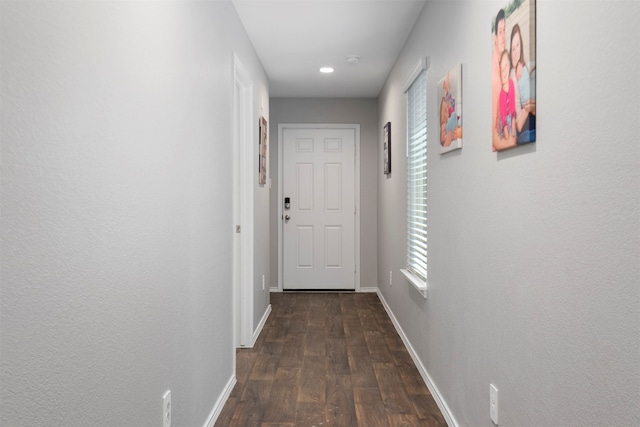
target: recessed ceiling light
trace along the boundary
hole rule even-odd
[[[333,73],[334,71],[335,70],[331,67],[322,67],[319,72],[328,74],[329,73]]]

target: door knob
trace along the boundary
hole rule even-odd
[[[286,220],[284,221],[288,221],[292,218],[288,215],[285,215],[284,219]]]

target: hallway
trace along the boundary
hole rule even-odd
[[[376,294],[334,293],[271,293],[272,312],[253,349],[237,349],[237,383],[215,425],[220,427],[233,426],[345,426],[446,426],[446,423]]]

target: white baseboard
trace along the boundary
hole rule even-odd
[[[449,427],[457,427],[459,426],[446,402],[433,382],[428,372],[421,361],[403,330],[381,292],[377,289],[377,293],[384,307],[403,342],[414,362],[422,378],[432,395],[438,407],[442,413]]]
[[[253,335],[251,344],[251,348],[252,348],[260,334],[272,310],[272,306],[270,304],[265,311],[265,312]]]
[[[237,381],[234,373],[228,382],[223,392],[219,397],[214,406],[204,426],[205,427],[213,427]],[[263,328],[272,310],[272,306],[270,304],[266,310],[252,337],[251,347],[253,347]]]
[[[234,373],[229,380],[226,385],[223,391],[220,395],[215,404],[204,426],[205,427],[213,427],[222,410],[236,383],[236,377]]]
[[[357,292],[364,293],[375,293],[379,290],[378,289],[377,287],[360,287],[359,291]],[[274,293],[281,292],[283,292],[277,287],[279,286],[274,286],[270,287],[270,292]],[[331,292],[331,290],[327,290],[327,292]]]

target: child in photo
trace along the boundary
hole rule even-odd
[[[446,96],[443,96],[440,104],[440,125],[441,129],[440,138],[441,146],[448,147],[451,143],[453,141],[462,137],[462,133],[461,128],[458,122],[458,117],[455,111],[450,110],[450,103],[447,101]]]
[[[500,59],[501,88],[499,98],[499,102],[498,131],[501,138],[511,140],[515,143],[516,135],[516,115],[515,90],[513,81],[510,77],[511,63],[509,52],[505,49]]]

